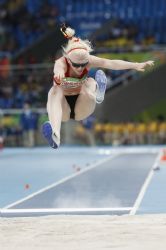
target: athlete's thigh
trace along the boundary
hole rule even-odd
[[[96,94],[96,90],[97,84],[95,80],[91,77],[87,78],[87,80],[85,84],[83,84],[81,91],[81,92],[85,92],[84,91],[89,93],[90,94],[96,95],[94,94]]]
[[[89,78],[86,84],[82,86],[82,89],[78,98],[76,102],[75,109],[75,120],[82,120],[89,116],[89,115],[93,113],[96,105],[96,83],[93,78]]]
[[[70,110],[69,104],[68,104],[66,99],[64,95],[63,97],[62,102],[62,121],[64,122],[69,120],[70,118],[71,108]]]

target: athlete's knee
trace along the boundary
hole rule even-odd
[[[77,114],[76,112],[74,119],[74,120],[79,121],[81,121],[87,118],[87,116],[81,114]]]
[[[75,113],[75,120],[77,121],[81,121],[85,119],[93,113],[94,112],[88,112],[86,113],[82,113],[78,114],[80,113]]]
[[[97,92],[96,91],[97,83],[96,82],[93,78],[89,78],[85,85],[84,86],[87,91],[91,93]]]
[[[80,121],[85,119],[93,113],[95,109],[95,106],[93,106],[93,107],[82,110],[75,111],[75,119],[76,121]]]
[[[52,98],[53,96],[57,96],[57,94],[60,98],[61,97],[63,96],[63,92],[62,89],[57,86],[54,86],[49,90],[48,95],[48,99]]]

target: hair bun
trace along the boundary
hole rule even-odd
[[[72,38],[75,34],[75,30],[71,29],[73,28],[67,27],[65,33],[69,36],[67,37]]]
[[[69,27],[66,27],[64,23],[62,27],[61,26],[61,31],[66,38],[69,39],[73,38],[73,37],[75,34],[75,30]]]

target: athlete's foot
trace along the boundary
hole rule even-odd
[[[96,103],[100,104],[101,103],[103,102],[105,94],[107,83],[107,79],[105,73],[101,70],[99,70],[96,72],[95,79],[97,83],[97,88],[96,92],[97,90],[96,97]]]
[[[60,143],[60,141],[58,137],[53,133],[52,128],[50,122],[46,121],[48,122],[45,122],[42,126],[42,131],[43,135],[48,142],[51,147],[55,149],[57,149],[59,147]]]

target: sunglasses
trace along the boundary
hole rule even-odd
[[[89,62],[84,63],[82,64],[78,64],[73,62],[69,59],[73,67],[77,68],[81,67],[82,68],[87,66]]]

